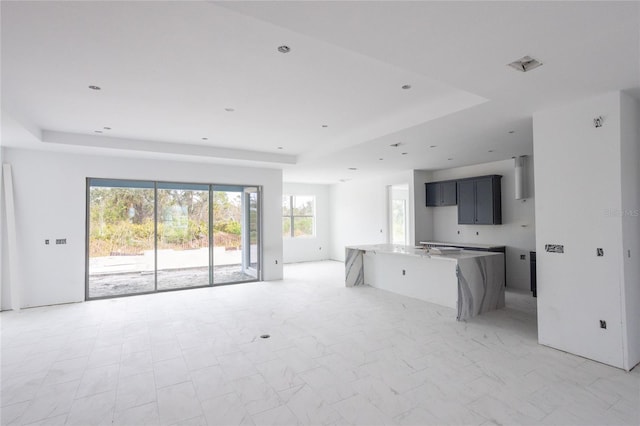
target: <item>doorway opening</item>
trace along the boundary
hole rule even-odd
[[[389,197],[389,242],[392,244],[405,245],[409,244],[409,222],[408,218],[409,202],[409,189],[408,184],[402,184],[400,185],[392,185],[388,187]]]

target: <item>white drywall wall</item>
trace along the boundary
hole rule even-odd
[[[621,112],[620,93],[615,92],[533,114],[536,203],[536,227],[538,302],[538,334],[540,343],[624,369],[624,348],[627,337],[623,330],[624,279],[623,256],[622,217],[607,213],[622,208]],[[564,254],[544,252],[545,244],[564,244]],[[604,116],[604,126],[594,128],[593,118]],[[596,248],[604,248],[604,257],[596,257]],[[599,320],[607,321],[607,329],[600,328]],[[640,309],[640,305],[630,306],[633,311]],[[632,239],[638,240],[638,233]]]
[[[624,276],[624,290],[623,294],[625,302],[623,306],[627,341],[625,368],[629,369],[640,362],[640,214],[640,104],[629,96],[623,93],[621,97],[621,111],[622,205],[620,213],[622,221]]]
[[[356,180],[332,185],[329,190],[330,208],[330,244],[331,248],[330,259],[344,261],[345,253],[345,246],[353,245],[386,243],[388,239],[388,185],[405,184],[409,182],[411,178],[410,172],[400,172],[370,179]]]
[[[505,245],[506,251],[507,287],[528,290],[530,286],[529,263],[529,252],[535,250],[535,225],[534,170],[533,159],[529,157],[525,161],[526,200],[515,200],[515,172],[513,159],[463,167],[434,171],[429,182],[494,174],[501,175],[502,225],[458,225],[457,206],[435,207],[425,207],[426,200],[416,207],[419,209],[429,211],[433,218],[433,236],[432,240],[446,242],[488,244]],[[421,184],[422,191],[426,194],[424,184]],[[525,255],[524,261],[519,257]]]
[[[289,263],[311,261],[317,261],[329,259],[330,248],[329,245],[329,186],[325,185],[294,183],[283,183],[283,195],[309,195],[315,197],[315,222],[315,237],[283,238],[283,263]]]
[[[5,148],[4,161],[12,165],[17,219],[18,251],[20,274],[22,284],[21,297],[23,307],[82,301],[85,293],[86,178],[90,177],[249,185],[261,185],[263,190],[263,276],[265,280],[282,279],[281,195],[282,191],[282,174],[281,170],[239,167],[171,161],[92,156]],[[67,238],[67,245],[44,245],[46,239]],[[7,266],[3,258],[3,269]]]
[[[410,235],[413,239],[410,244],[414,245],[421,241],[434,240],[434,220],[433,216],[434,210],[430,208],[426,208],[426,192],[425,183],[433,180],[433,173],[429,171],[417,170],[411,171],[410,192],[413,196],[410,201],[413,218],[410,224]]]

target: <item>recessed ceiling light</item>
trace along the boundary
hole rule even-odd
[[[406,155],[409,153],[406,152],[402,152],[401,155]]]
[[[359,170],[357,168],[353,167],[349,167],[348,170],[354,171]]]
[[[233,108],[225,108],[225,111],[228,112],[233,112],[236,110]]]
[[[322,127],[324,128],[328,128],[328,125],[327,124],[323,124]]]
[[[289,53],[291,50],[290,46],[282,45],[277,48],[277,50],[281,53]]]
[[[282,150],[284,148],[282,146],[278,146],[277,148],[278,150]]]
[[[397,143],[392,144],[389,146],[396,148],[400,146],[402,144],[399,142]]]
[[[101,90],[101,87],[95,85],[91,85],[87,87],[90,89],[95,90]]]
[[[431,145],[430,148],[434,148],[438,146],[437,145]]]
[[[98,133],[103,133],[103,131],[101,130],[96,130],[93,132]]]
[[[200,138],[204,141],[209,140],[207,139],[209,138],[205,137]]]
[[[401,87],[404,90],[412,89],[410,88],[413,86],[406,84]]]
[[[493,153],[495,151],[493,150],[488,150],[489,153]]]
[[[454,159],[453,158],[449,158],[446,160],[450,161]]]
[[[542,65],[541,62],[529,56],[525,56],[507,65],[511,67],[518,71],[523,72],[527,72],[536,68]]]
[[[513,130],[508,131],[509,134],[513,134],[516,132]]]
[[[379,161],[383,161],[384,159],[383,158],[379,158]]]
[[[111,127],[103,127],[104,130],[111,130]]]

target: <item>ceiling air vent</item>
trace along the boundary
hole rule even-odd
[[[507,65],[517,70],[522,72],[526,72],[535,69],[543,64],[537,60],[532,58],[529,56],[524,56],[524,57],[513,62]]]

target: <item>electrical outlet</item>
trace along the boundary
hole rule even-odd
[[[603,248],[597,248],[597,256],[599,257],[603,257],[604,255],[604,253]]]
[[[402,275],[405,276],[406,274],[406,270],[403,269],[402,271]]]
[[[275,264],[277,265],[278,264],[278,260],[275,260]]]
[[[526,260],[526,256],[525,254],[521,254],[520,256],[520,260]]]
[[[606,321],[602,320],[599,320],[600,326],[600,328],[604,329],[608,328],[607,327]]]
[[[44,241],[45,245],[49,245],[50,244],[50,240],[49,239],[45,239]]]
[[[479,233],[480,232],[476,231],[476,235],[479,235]]]

